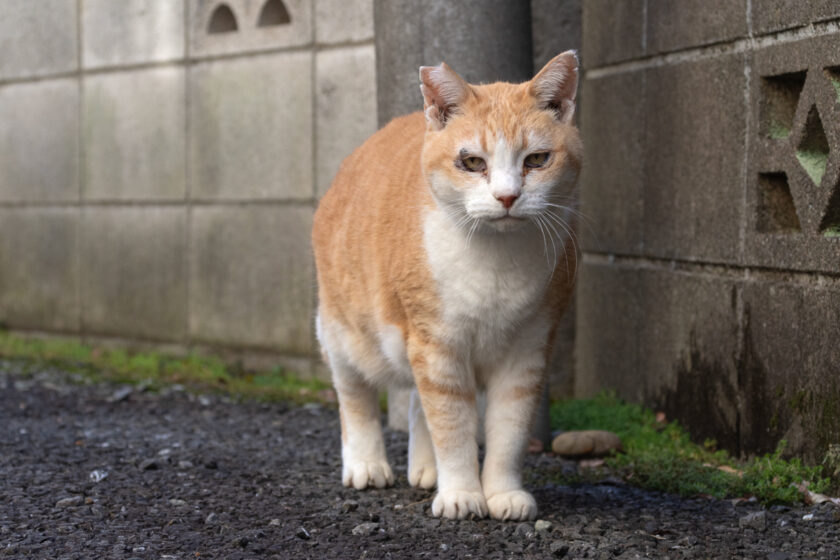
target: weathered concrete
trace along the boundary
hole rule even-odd
[[[189,324],[191,338],[197,342],[271,349],[291,354],[308,355],[313,351],[314,270],[309,240],[313,210],[309,206],[249,205],[237,207],[199,207],[192,211],[192,256],[190,264]]]
[[[251,199],[258,198],[307,199],[312,196],[312,54],[308,52],[293,52],[231,60],[214,61],[195,65],[190,69],[189,166],[193,197],[207,199]]]
[[[552,58],[558,54],[567,50],[576,50],[581,54],[582,45],[581,41],[582,33],[581,25],[582,15],[581,0],[531,0],[531,16],[533,63],[534,72],[539,70]]]
[[[4,0],[0,20],[0,70],[0,79],[23,78],[75,71],[78,67],[77,47],[78,43],[77,26],[77,0]]]
[[[316,53],[316,122],[317,148],[315,156],[316,182],[319,196],[326,192],[343,159],[377,130],[376,109],[375,53],[373,45],[324,50]]]
[[[757,33],[764,33],[808,25],[812,22],[817,22],[840,17],[840,4],[832,0],[751,0],[753,29]]]
[[[315,35],[317,43],[326,44],[372,40],[374,36],[373,13],[373,0],[315,0]]]
[[[183,199],[186,192],[185,145],[185,69],[177,67],[166,67],[122,73],[107,73],[86,77],[84,85],[84,103],[82,117],[84,124],[84,162],[83,195],[86,199],[107,200]]]
[[[22,84],[16,84],[0,87],[0,182],[0,201],[27,201],[56,202],[77,200],[79,196],[79,88],[77,82],[70,80],[57,80]]]
[[[611,0],[583,0],[582,5],[582,40],[585,68],[592,68],[624,60],[640,57],[645,53],[645,0],[625,0],[618,2]]]
[[[312,42],[313,37],[312,14],[312,0],[227,0],[223,2],[216,0],[188,0],[189,20],[189,57],[200,57],[227,54],[234,54],[305,45]],[[227,13],[232,13],[236,28],[229,31],[227,27],[215,28],[217,32],[211,32],[211,24],[215,11],[223,5],[227,7]],[[278,15],[284,8],[289,20],[271,18],[261,24],[260,16],[267,3],[277,9],[273,13]]]
[[[80,3],[82,7],[81,19],[84,32],[82,44],[82,61],[85,68],[174,60],[185,57],[184,3],[167,0],[86,0]]]
[[[530,4],[526,2],[511,2],[504,0],[464,0],[457,2],[446,0],[431,0],[422,4],[411,0],[374,0],[377,54],[378,112],[379,124],[383,125],[396,116],[422,109],[422,98],[419,91],[418,68],[423,65],[436,65],[443,60],[469,82],[523,81],[531,78],[531,27]]]
[[[689,47],[694,47],[744,37],[747,33],[747,0],[681,0],[677,2],[670,0],[647,0],[647,53],[669,52]]]
[[[32,208],[0,208],[0,324],[8,328],[72,330],[79,329],[79,316],[78,209]]]
[[[118,207],[86,207],[82,212],[81,263],[82,320],[86,333],[104,334],[160,340],[181,340],[185,334],[186,274],[186,232],[187,212],[185,208],[148,206]]]

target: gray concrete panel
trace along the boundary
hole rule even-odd
[[[316,43],[326,44],[372,40],[374,36],[373,13],[373,0],[315,0],[315,11]]]
[[[647,0],[647,50],[649,54],[666,52],[731,40],[747,35],[747,0]]]
[[[582,32],[583,56],[587,69],[594,68],[608,64],[641,57],[645,54],[644,17],[646,0],[583,0]]]
[[[78,69],[77,0],[4,0],[0,22],[0,79],[23,78],[69,72]]]

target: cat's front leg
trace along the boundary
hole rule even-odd
[[[478,450],[476,441],[477,419],[475,396],[475,380],[469,369],[451,350],[426,343],[422,348],[414,348],[411,361],[419,396],[433,445],[437,471],[438,492],[432,503],[432,514],[437,517],[464,519],[472,514],[482,518],[487,515],[487,504],[482,491],[478,470]]]
[[[509,360],[495,370],[486,381],[487,395],[487,406],[485,416],[486,452],[482,474],[482,486],[491,517],[503,520],[531,520],[536,517],[537,507],[533,496],[522,488],[522,467],[533,420],[543,387],[545,367],[543,357],[534,355],[532,359]]]

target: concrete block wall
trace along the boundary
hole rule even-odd
[[[377,128],[376,76],[372,0],[11,0],[0,3],[0,166],[0,324],[11,329],[129,345],[219,353],[263,366],[284,364],[305,375],[320,372],[313,334],[315,287],[309,235],[313,210],[343,158]]]
[[[594,226],[584,230],[582,266],[578,283],[575,392],[582,397],[611,387],[627,398],[654,406],[688,425],[695,436],[715,438],[723,446],[742,454],[772,451],[782,438],[788,441],[787,451],[819,462],[830,443],[840,443],[840,72],[840,6],[836,2],[769,0],[735,1],[583,0],[584,105],[581,118],[587,153],[582,190],[582,209]]]

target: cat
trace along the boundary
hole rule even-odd
[[[414,487],[437,490],[430,513],[447,518],[490,517],[505,520],[535,519],[536,501],[522,486],[521,471],[530,428],[544,384],[555,329],[572,293],[576,268],[574,240],[576,185],[582,162],[582,143],[573,121],[578,75],[577,55],[572,50],[554,57],[530,82],[470,85],[444,63],[419,69],[425,110],[394,119],[346,158],[315,214],[312,236],[317,272],[319,298],[316,331],[338,395],[341,428],[343,485],[359,489],[392,485],[395,479],[385,454],[377,388],[413,383],[409,412],[408,482]],[[476,390],[486,390],[485,459],[479,476]]]

